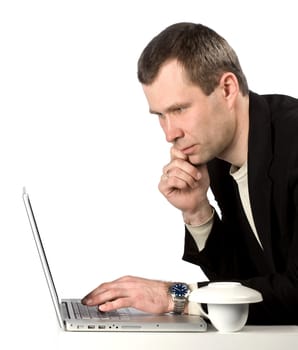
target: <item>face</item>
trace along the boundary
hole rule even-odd
[[[149,104],[150,112],[157,115],[167,141],[173,144],[174,147],[188,157],[188,160],[193,164],[203,164],[216,157],[225,159],[233,142],[236,127],[236,123],[233,111],[229,106],[225,97],[225,90],[219,86],[211,95],[206,96],[199,87],[189,82],[182,68],[177,61],[172,60],[163,65],[157,77],[151,85],[143,85],[143,89]]]

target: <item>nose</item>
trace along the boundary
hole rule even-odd
[[[167,142],[171,143],[175,143],[177,140],[183,136],[183,133],[181,129],[179,128],[171,117],[165,116],[161,123]]]

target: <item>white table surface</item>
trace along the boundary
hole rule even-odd
[[[103,333],[99,334],[93,333],[83,334],[75,333],[60,333],[57,338],[57,348],[76,349],[152,349],[175,349],[180,350],[184,348],[188,350],[197,349],[210,349],[214,350],[219,349],[239,349],[243,350],[266,349],[270,350],[281,349],[297,349],[298,345],[298,327],[294,326],[262,327],[257,327],[247,326],[241,332],[226,334],[221,334],[211,329],[205,333],[186,333],[182,334],[158,333],[141,333]]]
[[[175,350],[182,349],[191,350],[195,349],[230,350],[237,349],[246,350],[256,350],[260,349],[277,350],[283,349],[290,350],[298,348],[298,326],[247,326],[239,332],[222,334],[209,327],[208,332],[194,333],[135,333],[86,332],[66,332],[59,329],[54,319],[51,318],[45,321],[38,320],[35,326],[24,323],[24,327],[20,329],[11,329],[4,333],[7,338],[5,349],[38,349],[49,350],[47,349],[98,350],[103,349],[108,350],[112,349],[131,350],[164,350],[168,349]]]

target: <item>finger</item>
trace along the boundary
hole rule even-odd
[[[98,293],[98,291],[102,289],[102,284],[100,285],[86,295],[83,299],[85,299],[91,297],[96,294]]]
[[[177,193],[177,191],[182,192],[192,190],[188,184],[184,181],[177,178],[171,177],[173,178],[169,178],[168,181],[164,182],[160,182],[158,187],[160,192],[167,198],[170,198],[171,195]]]
[[[110,289],[115,288],[121,283],[129,281],[133,279],[133,277],[131,276],[124,276],[112,281],[103,283],[97,287],[89,293],[82,299],[82,303],[86,303],[88,299],[89,300],[92,299],[98,295]]]
[[[131,299],[127,297],[125,298],[121,298],[111,301],[109,301],[103,304],[99,305],[99,310],[103,312],[107,312],[123,308],[131,307]]]
[[[170,150],[171,160],[178,159],[188,160],[188,156],[184,154],[184,153],[178,150],[177,150],[173,145]]]
[[[105,295],[104,293],[112,291],[129,289],[131,285],[132,284],[136,283],[137,280],[141,281],[143,279],[130,276],[124,276],[112,281],[103,283],[96,288],[84,297],[81,302],[84,304],[89,305],[96,305],[103,302],[110,299],[109,298],[110,297],[106,297],[106,300],[104,300]],[[111,295],[110,300],[111,299],[113,298]]]
[[[187,161],[180,159],[174,159],[167,165],[163,168],[163,174],[169,177],[172,176],[176,176],[187,181],[190,177],[195,181],[200,180],[201,176],[201,171],[196,167]]]
[[[167,186],[171,188],[183,189],[187,188],[191,188],[193,189],[198,187],[199,183],[199,182],[190,175],[187,173],[179,169],[174,169],[170,172],[168,172],[168,175],[163,174],[161,177],[161,183],[165,186]]]
[[[97,302],[98,296],[102,294],[109,289],[108,284],[109,283],[106,283],[102,284],[86,295],[81,301],[83,304],[90,305],[94,305],[98,304]]]
[[[100,305],[110,301],[113,301],[119,298],[127,297],[129,295],[128,294],[124,288],[113,288],[105,290],[101,291],[99,289],[96,294],[94,293],[87,298],[82,299],[82,303],[90,306],[95,305]]]

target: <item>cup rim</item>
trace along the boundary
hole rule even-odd
[[[191,292],[189,296],[189,300],[193,302],[211,304],[237,304],[254,303],[261,302],[263,299],[261,293],[251,288],[245,286],[238,282],[211,282],[206,286],[197,289]]]

